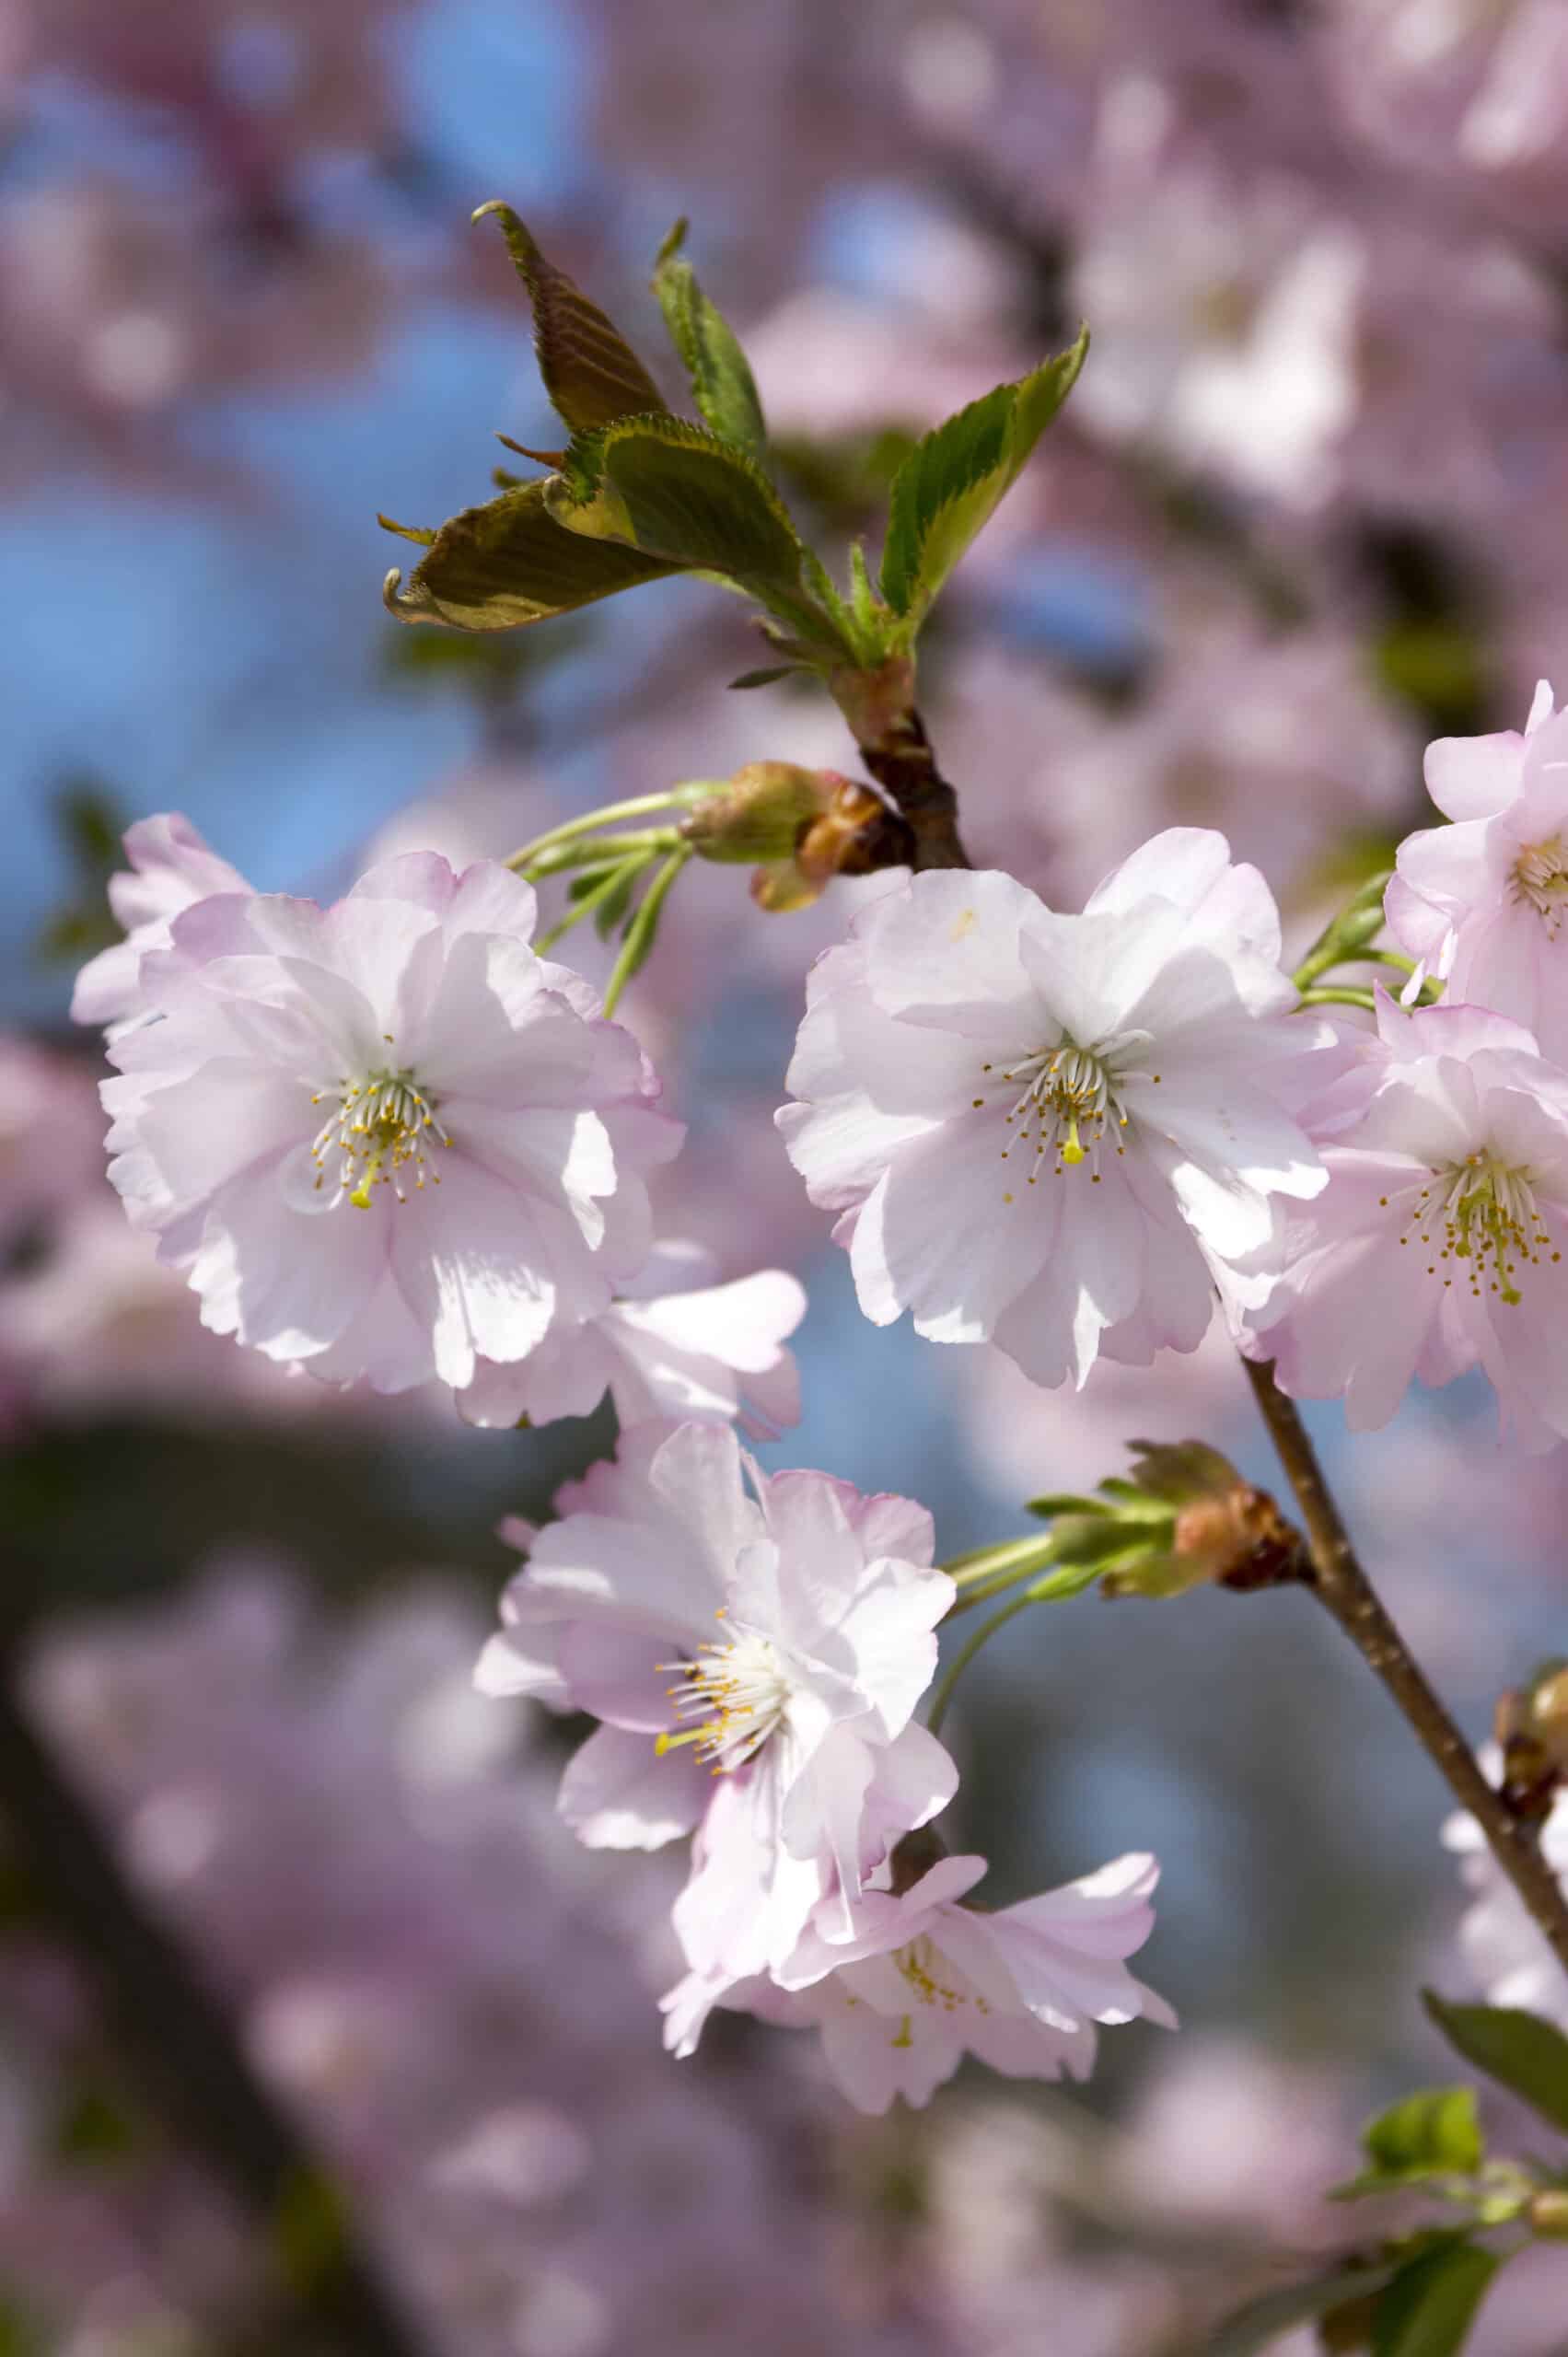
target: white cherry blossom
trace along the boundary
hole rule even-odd
[[[850,940],[818,961],[787,1084],[798,1101],[779,1112],[779,1126],[814,1200],[842,1213],[834,1236],[849,1248],[862,1309],[879,1324],[911,1308],[918,1332],[943,1342],[996,1341],[1037,1383],[1084,1382],[1099,1355],[1144,1365],[1160,1345],[1194,1350],[1210,1321],[1215,1280],[1251,1297],[1263,1279],[1235,1272],[1268,1244],[1274,1195],[1314,1196],[1326,1173],[1288,1108],[1325,1037],[1280,969],[1279,914],[1259,873],[1232,862],[1223,835],[1180,828],[1153,838],[1101,884],[1081,915],[1059,915],[1003,873],[923,873],[870,904]]]
[[[728,1427],[653,1422],[622,1434],[617,1456],[566,1490],[503,1601],[503,1628],[478,1665],[481,1688],[590,1712],[602,1723],[566,1768],[561,1812],[589,1846],[651,1848],[696,1829],[693,1877],[676,1907],[677,1928],[694,1968],[739,1974],[761,1970],[788,1953],[817,1907],[847,1936],[848,1907],[897,1838],[946,1806],[958,1781],[947,1753],[912,1715],[936,1666],[935,1626],[954,1599],[952,1581],[933,1568],[930,1515],[902,1497],[861,1495],[846,1483],[807,1469],[768,1476],[744,1457]]]
[[[864,2112],[885,2113],[896,2096],[923,2107],[970,2052],[1010,2077],[1086,2078],[1096,2059],[1098,2025],[1123,2024],[1140,2016],[1173,2027],[1176,2018],[1163,2000],[1132,1976],[1122,1960],[1143,1945],[1154,1925],[1151,1896],[1159,1874],[1152,1856],[1131,1853],[1073,1883],[994,1913],[960,1903],[987,1869],[980,1856],[942,1858],[905,1892],[866,1889],[855,1908],[855,1932],[849,1942],[831,1942],[813,1924],[771,1978],[734,1981],[695,1971],[665,1998],[666,2043],[681,2055],[692,2051],[714,2003],[752,2011],[780,2025],[818,2027],[827,2065],[844,2094]]]
[[[636,1277],[618,1285],[616,1299],[599,1316],[576,1324],[558,1323],[526,1359],[505,1366],[483,1360],[459,1401],[463,1417],[476,1425],[508,1427],[590,1413],[609,1389],[622,1429],[659,1416],[739,1422],[753,1438],[771,1438],[800,1421],[798,1370],[785,1342],[806,1312],[806,1294],[796,1279],[782,1270],[764,1270],[727,1283],[715,1283],[712,1258],[698,1245],[674,1239],[658,1245]]]
[[[143,956],[142,990],[159,1019],[126,1032],[110,1051],[122,1076],[104,1084],[114,1181],[134,1225],[157,1233],[160,1258],[187,1272],[206,1326],[322,1377],[397,1392],[436,1376],[460,1389],[482,1356],[503,1363],[527,1354],[558,1318],[592,1318],[610,1305],[612,1271],[645,1256],[651,1241],[644,1171],[678,1149],[681,1129],[656,1110],[657,1084],[631,1035],[600,1018],[598,996],[569,970],[540,960],[528,945],[536,910],[532,889],[497,865],[479,862],[459,877],[435,854],[412,854],[375,868],[333,907],[275,896],[223,893],[175,918],[168,950]]]
[[[1568,1062],[1568,710],[1555,711],[1550,683],[1539,682],[1525,731],[1436,740],[1426,750],[1425,777],[1433,800],[1453,823],[1413,833],[1400,845],[1385,911],[1396,942],[1427,971],[1444,980],[1447,998],[1490,1007],[1533,1030],[1544,1053]]]
[[[1376,1428],[1394,1413],[1412,1379],[1438,1386],[1478,1364],[1493,1383],[1504,1418],[1525,1447],[1544,1448],[1568,1434],[1568,1071],[1543,1061],[1529,1032],[1486,1009],[1447,1004],[1405,1012],[1379,993],[1376,1036],[1363,1039],[1351,1067],[1303,1111],[1330,1173],[1328,1190],[1309,1205],[1294,1207],[1283,1224],[1283,1274],[1257,1323],[1259,1353],[1272,1356],[1281,1387],[1296,1397],[1342,1396],[1352,1429]]]
[[[139,969],[145,953],[168,948],[173,919],[196,902],[210,896],[251,890],[244,877],[207,844],[190,820],[179,812],[157,814],[132,824],[122,838],[131,866],[110,878],[108,892],[110,908],[128,936],[88,960],[76,976],[71,1005],[72,1017],[78,1023],[118,1027],[143,1013]]]
[[[1505,1877],[1475,1818],[1467,1811],[1455,1812],[1443,1826],[1443,1846],[1458,1858],[1460,1875],[1473,1899],[1459,1925],[1460,1948],[1488,2004],[1520,2008],[1545,2015],[1568,2031],[1568,1979],[1511,1882]],[[1568,1895],[1568,1791],[1560,1790],[1539,1834],[1542,1856]],[[1498,1746],[1490,1743],[1481,1748],[1481,1763],[1493,1782],[1500,1779],[1503,1762]]]

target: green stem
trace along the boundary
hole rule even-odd
[[[678,806],[692,798],[685,787],[677,786],[609,806],[561,824],[532,840],[508,857],[504,864],[514,870],[525,868],[542,852],[593,831],[609,822],[642,816]]]
[[[1016,1564],[1019,1572],[1033,1567],[1035,1559],[1047,1560],[1055,1541],[1049,1533],[1035,1533],[1014,1541],[977,1549],[948,1560],[939,1567],[961,1587],[970,1581],[979,1581]]]
[[[623,936],[622,945],[607,984],[604,1009],[606,1018],[613,1015],[622,991],[645,957],[664,903],[685,865],[692,855],[691,845],[683,843],[671,853],[657,871]]]
[[[938,1733],[951,1701],[958,1680],[963,1671],[994,1633],[1036,1599],[1027,1592],[1011,1598],[972,1633],[950,1664],[935,1693],[927,1719],[928,1730],[934,1735]]]
[[[1303,1007],[1329,1004],[1342,1004],[1353,1006],[1365,1011],[1374,1011],[1375,1002],[1371,991],[1364,987],[1333,985],[1308,988],[1302,992],[1300,1003]]]
[[[682,839],[675,828],[654,828],[631,832],[602,835],[589,839],[579,838],[546,851],[528,860],[521,870],[533,880],[640,853],[651,854],[673,849]],[[517,854],[507,864],[516,866]]]

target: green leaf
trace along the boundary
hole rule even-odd
[[[1334,2311],[1380,2290],[1389,2282],[1395,2271],[1391,2264],[1374,2268],[1342,2266],[1330,2274],[1261,2295],[1230,2316],[1208,2346],[1205,2357],[1258,2357],[1278,2339],[1299,2325],[1329,2317]]]
[[[801,667],[796,663],[761,668],[749,671],[729,681],[726,686],[732,691],[749,691],[770,685],[798,673]]]
[[[1353,2181],[1335,2189],[1333,2199],[1348,2199],[1387,2191],[1435,2177],[1473,2177],[1484,2162],[1484,2142],[1477,2116],[1475,2093],[1469,2086],[1426,2090],[1408,2096],[1374,2119],[1364,2131],[1362,2142],[1372,2166]]]
[[[614,544],[587,540],[554,523],[545,505],[546,481],[540,480],[503,493],[490,503],[462,511],[441,527],[404,587],[396,570],[389,575],[385,593],[389,610],[404,622],[436,622],[476,632],[517,628],[574,610],[679,569],[674,564]]]
[[[841,633],[800,584],[803,551],[792,521],[756,461],[703,427],[667,414],[622,420],[573,444],[563,475],[547,480],[544,495],[551,517],[574,534],[625,546],[670,563],[717,575],[749,592],[790,625],[806,657],[841,651]]]
[[[1465,2059],[1519,2096],[1559,2130],[1568,2133],[1568,2038],[1545,2020],[1522,2009],[1449,2004],[1430,1990],[1423,1991],[1423,2002],[1431,2019]]]
[[[919,442],[894,479],[881,574],[882,597],[905,623],[910,637],[944,582],[1020,473],[1040,437],[1065,400],[1083,365],[1089,340],[1086,329],[1073,346],[1016,383],[1000,386],[948,420]]]
[[[664,411],[667,406],[639,359],[602,311],[584,296],[570,278],[545,260],[528,228],[509,205],[496,199],[479,207],[472,217],[476,222],[491,214],[499,219],[514,263],[528,290],[534,316],[535,343],[541,376],[553,406],[574,434],[587,432],[625,415]]]
[[[697,407],[714,434],[761,461],[766,457],[766,431],[759,394],[742,346],[718,310],[704,295],[691,266],[679,254],[687,225],[683,217],[675,226],[658,254],[653,283],[670,336],[688,372]]]
[[[1502,2262],[1499,2255],[1460,2239],[1434,2244],[1401,2267],[1378,2299],[1374,2316],[1370,2357],[1458,2357],[1487,2289]]]

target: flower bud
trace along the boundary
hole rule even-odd
[[[717,784],[692,811],[680,831],[701,856],[719,862],[760,862],[751,880],[751,898],[767,912],[785,912],[813,903],[834,876],[865,874],[912,861],[912,846],[907,824],[879,798],[872,787],[828,770],[811,770],[781,761],[760,761],[743,766],[727,784]]]
[[[1145,1520],[1147,1545],[1133,1561],[1108,1573],[1100,1585],[1105,1595],[1174,1596],[1198,1585],[1217,1584],[1243,1592],[1307,1576],[1307,1562],[1301,1537],[1281,1514],[1272,1496],[1243,1481],[1228,1459],[1203,1443],[1189,1441],[1178,1444],[1134,1442],[1132,1480],[1101,1487],[1131,1503],[1138,1498],[1165,1504],[1171,1511],[1165,1526]]]
[[[830,807],[834,791],[847,783],[833,772],[816,771],[784,761],[763,761],[746,764],[699,804],[683,824],[681,832],[702,857],[719,862],[743,864],[792,859],[803,830]]]
[[[1526,2218],[1533,2234],[1539,2237],[1553,2239],[1568,2239],[1568,2191],[1552,2189],[1538,2193],[1531,2200],[1526,2212]]]

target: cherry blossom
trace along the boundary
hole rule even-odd
[[[616,1300],[598,1317],[576,1324],[556,1326],[527,1358],[509,1365],[482,1361],[459,1401],[465,1420],[481,1426],[514,1426],[590,1413],[609,1389],[622,1428],[661,1416],[726,1422],[737,1417],[752,1438],[773,1438],[800,1419],[798,1370],[784,1343],[806,1312],[806,1294],[796,1279],[782,1270],[764,1270],[728,1283],[715,1283],[712,1257],[692,1242],[670,1241],[658,1245],[639,1274],[621,1286]]]
[[[1540,1059],[1531,1034],[1488,1010],[1448,1004],[1406,1012],[1379,992],[1376,1037],[1364,1039],[1351,1067],[1303,1111],[1330,1173],[1328,1190],[1311,1204],[1294,1207],[1283,1221],[1283,1277],[1255,1323],[1283,1389],[1300,1397],[1343,1396],[1348,1424],[1363,1431],[1388,1422],[1413,1379],[1437,1386],[1479,1364],[1496,1388],[1504,1418],[1526,1448],[1545,1448],[1568,1433],[1568,1073]]]
[[[1141,2016],[1172,2027],[1176,2018],[1163,2000],[1133,1978],[1122,1960],[1141,1947],[1154,1926],[1150,1898],[1159,1870],[1148,1854],[1129,1854],[1071,1884],[994,1913],[959,1903],[987,1870],[977,1856],[942,1858],[904,1893],[868,1888],[856,1905],[854,1937],[834,1945],[813,1925],[770,1980],[725,1984],[715,1975],[693,1973],[665,1999],[667,2045],[689,2055],[714,2002],[784,2025],[819,2027],[828,2067],[844,2094],[863,2111],[884,2113],[897,2096],[923,2107],[970,2051],[1010,2077],[1087,2077],[1097,2050],[1097,2024],[1122,2024]]]
[[[645,1171],[678,1149],[680,1127],[656,1110],[657,1084],[631,1035],[599,1017],[598,998],[581,980],[530,950],[534,894],[501,866],[479,862],[459,877],[436,855],[415,854],[377,866],[331,909],[280,896],[217,895],[174,919],[170,950],[143,958],[142,981],[161,1019],[122,1037],[110,1051],[122,1076],[104,1084],[113,1178],[134,1225],[156,1233],[162,1259],[187,1271],[208,1327],[331,1381],[367,1376],[377,1390],[399,1391],[435,1376],[459,1388],[471,1381],[480,1354],[500,1363],[526,1355],[557,1319],[597,1317],[611,1300],[610,1271],[635,1261],[649,1247]]]
[[[958,1774],[945,1750],[912,1716],[936,1666],[935,1626],[953,1602],[953,1583],[932,1567],[933,1525],[923,1508],[895,1495],[863,1496],[847,1484],[807,1469],[768,1476],[743,1456],[730,1429],[691,1422],[644,1424],[622,1435],[617,1456],[561,1493],[559,1516],[532,1541],[528,1563],[503,1597],[503,1626],[478,1665],[481,1689],[588,1711],[603,1723],[572,1759],[562,1783],[561,1813],[590,1847],[652,1848],[697,1829],[694,1874],[676,1910],[677,1927],[694,1969],[749,1974],[785,1956],[819,1904],[841,1936],[851,1928],[847,1907],[899,1835],[929,1820],[954,1794]]]
[[[1445,981],[1447,997],[1489,1006],[1534,1030],[1543,1051],[1560,1060],[1568,1053],[1568,944],[1560,945],[1568,901],[1568,711],[1555,711],[1551,683],[1539,682],[1524,732],[1438,740],[1428,748],[1424,773],[1433,799],[1453,824],[1416,832],[1402,842],[1385,905],[1390,927],[1400,946]]]
[[[996,1341],[1037,1383],[1084,1382],[1098,1356],[1145,1364],[1162,1343],[1191,1352],[1209,1325],[1215,1270],[1235,1288],[1235,1268],[1269,1241],[1272,1196],[1312,1197],[1326,1182],[1322,1164],[1283,1101],[1325,1037],[1307,1017],[1286,1017],[1296,993],[1281,970],[1278,912],[1258,872],[1231,863],[1223,835],[1180,828],[1155,837],[1101,884],[1080,916],[1058,914],[1002,873],[923,873],[871,904],[847,943],[818,961],[787,1084],[796,1098],[777,1121],[814,1200],[843,1213],[834,1237],[848,1247],[863,1310],[879,1325],[912,1308],[917,1331],[939,1342]]]
[[[88,961],[76,976],[71,1007],[72,1018],[83,1024],[120,1025],[141,1012],[140,967],[145,953],[169,948],[172,920],[197,901],[218,894],[247,893],[252,888],[229,863],[213,851],[189,819],[176,811],[139,820],[126,830],[124,843],[131,867],[111,877],[108,889],[111,909],[128,936]]]
[[[1545,2015],[1568,2031],[1568,1978],[1494,1857],[1475,1817],[1460,1810],[1445,1821],[1442,1844],[1458,1859],[1461,1877],[1474,1898],[1458,1928],[1461,1950],[1488,2004],[1518,2007]],[[1568,1790],[1560,1789],[1538,1837],[1544,1859],[1568,1892]],[[1481,1748],[1481,1761],[1493,1782],[1500,1780],[1503,1763],[1499,1746],[1490,1743]]]

